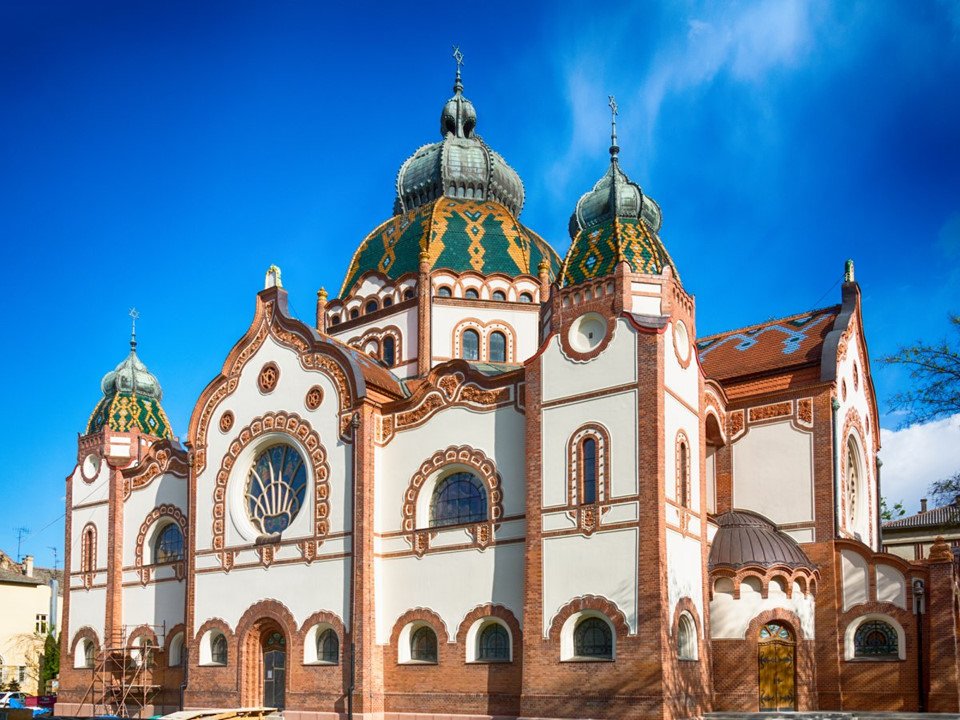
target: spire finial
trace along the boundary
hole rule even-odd
[[[136,320],[140,317],[140,313],[132,306],[128,314],[131,318],[131,338],[130,342],[131,350],[135,352],[137,344],[136,337]]]
[[[461,69],[464,62],[464,57],[458,46],[454,45],[452,56],[455,60],[456,64],[456,76],[455,80],[454,91],[458,93],[462,92],[463,88],[461,77]]]
[[[844,282],[855,282],[854,267],[854,261],[851,259],[847,259],[845,263]]]
[[[619,148],[617,139],[616,118],[618,114],[618,106],[614,95],[608,95],[608,105],[611,111],[611,123],[612,127],[611,134],[611,145],[609,150],[611,155],[611,161],[616,165]]]

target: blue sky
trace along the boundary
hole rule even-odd
[[[289,2],[4,2],[0,6],[0,241],[7,280],[7,324],[0,368],[5,379],[0,431],[7,470],[0,481],[4,507],[0,547],[15,553],[14,526],[32,528],[23,548],[49,566],[54,545],[62,552],[64,479],[76,460],[76,438],[100,395],[98,380],[126,354],[130,306],[140,309],[140,355],[161,381],[174,431],[185,435],[192,404],[247,326],[267,265],[279,263],[296,313],[310,320],[317,288],[338,291],[351,254],[367,232],[391,214],[396,170],[414,148],[437,139],[439,112],[453,85],[452,42],[463,49],[465,92],[479,110],[478,132],[519,171],[528,192],[522,219],[562,252],[568,247],[567,223],[575,202],[604,173],[609,139],[607,94],[617,95],[622,166],[664,209],[663,237],[696,301],[701,335],[837,302],[844,259],[855,258],[871,354],[875,359],[903,343],[945,336],[949,311],[960,311],[960,8],[957,2],[556,3],[408,4]],[[873,366],[881,407],[906,380],[905,374]],[[929,478],[920,473],[895,487],[912,508]],[[959,446],[949,423],[927,435]],[[911,444],[893,440],[901,459],[909,457]],[[883,426],[894,431],[899,419],[886,414]]]

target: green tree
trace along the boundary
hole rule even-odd
[[[905,515],[905,510],[902,501],[896,502],[892,507],[888,506],[886,498],[881,496],[880,501],[880,508],[881,520],[888,521],[896,519]]]
[[[911,389],[895,394],[891,400],[892,409],[907,411],[906,424],[931,421],[960,413],[960,315],[950,315],[950,321],[956,336],[952,344],[946,339],[934,344],[918,341],[913,345],[900,347],[894,354],[881,358],[881,362],[890,366],[903,366],[907,368],[913,384]]]
[[[39,685],[39,692],[42,694],[47,692],[47,687],[49,682],[58,676],[60,667],[60,647],[59,640],[52,632],[47,635],[44,645],[43,653],[40,660]]]
[[[956,503],[958,496],[960,496],[960,472],[959,472],[948,478],[936,481],[930,485],[930,492],[936,506],[942,506]]]

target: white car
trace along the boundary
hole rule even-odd
[[[23,704],[25,703],[26,695],[21,692],[2,692],[0,695],[0,708],[6,708],[10,706],[10,700],[16,700]]]

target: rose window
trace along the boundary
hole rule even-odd
[[[261,532],[268,534],[281,533],[289,527],[299,512],[304,502],[307,482],[305,465],[301,454],[289,444],[275,444],[258,455],[250,471],[245,492],[245,499],[249,518]]]

